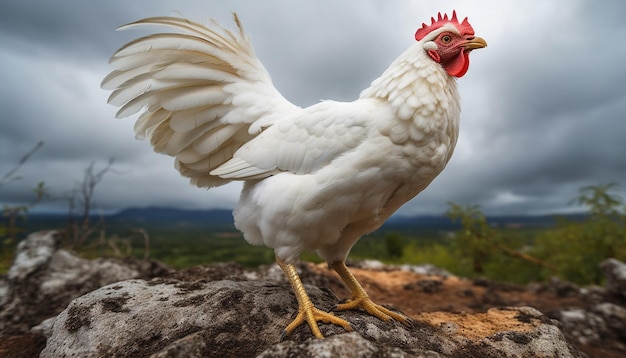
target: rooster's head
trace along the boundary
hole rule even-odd
[[[487,42],[483,39],[474,35],[474,31],[467,18],[459,23],[455,10],[450,18],[445,14],[439,13],[437,19],[431,17],[431,25],[424,24],[417,31],[415,35],[416,40],[422,43],[424,49],[432,60],[440,64],[450,76],[461,77],[467,72],[469,65],[469,54],[472,50],[482,48],[487,46]]]

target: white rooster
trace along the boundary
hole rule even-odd
[[[293,264],[304,250],[314,251],[336,271],[351,291],[351,299],[337,306],[336,310],[361,308],[385,321],[393,319],[406,324],[409,318],[374,303],[345,265],[347,255],[360,236],[375,230],[402,205],[426,188],[445,167],[453,152],[458,136],[460,108],[455,78],[465,75],[469,65],[469,52],[487,45],[474,31],[466,18],[460,23],[454,11],[451,17],[441,15],[419,28],[415,35],[417,42],[397,58],[390,67],[352,102],[325,101],[303,109],[287,101],[273,85],[269,75],[255,54],[238,18],[233,16],[240,32],[234,33],[214,23],[208,26],[173,17],[153,17],[122,26],[159,25],[173,27],[177,32],[158,33],[130,42],[115,53],[110,62],[114,69],[102,82],[103,89],[113,90],[108,103],[121,107],[116,117],[127,117],[141,112],[135,126],[137,138],[148,138],[156,151],[175,157],[175,167],[196,186],[210,188],[235,180],[245,181],[239,202],[234,211],[235,224],[249,243],[274,248],[277,264],[284,270],[292,286],[299,305],[298,315],[284,330],[287,335],[306,321],[316,337],[322,338],[317,322],[330,322],[351,331],[350,323],[333,314],[317,309],[308,296]]]

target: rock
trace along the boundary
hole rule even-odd
[[[560,297],[569,297],[578,295],[580,292],[580,288],[576,285],[572,283],[563,281],[557,277],[552,277],[548,285],[549,289],[553,290],[556,295]]]
[[[423,275],[435,276],[439,276],[445,278],[452,276],[454,276],[448,271],[430,264],[412,265],[408,265],[407,264],[398,266],[398,268],[405,271],[417,273]]]
[[[221,280],[217,281],[159,278],[148,281],[135,279],[111,284],[76,299],[58,316],[50,330],[44,333],[49,337],[40,357],[110,357],[133,356],[158,357],[258,356],[267,357],[316,357],[320,356],[403,357],[580,357],[576,350],[568,345],[556,324],[532,308],[512,308],[494,309],[482,314],[434,314],[417,317],[412,328],[395,322],[386,323],[361,311],[348,311],[336,313],[353,324],[355,332],[346,332],[334,325],[321,324],[320,328],[327,339],[319,340],[313,338],[307,325],[300,326],[284,342],[280,341],[282,330],[293,318],[298,306],[287,282],[249,281],[242,277],[238,280]],[[339,300],[329,291],[306,285],[306,289],[317,307],[328,310]]]
[[[607,292],[605,288],[600,286],[592,285],[593,286],[581,287],[579,291],[581,300],[585,302],[590,305],[594,305],[607,301]]]
[[[561,322],[562,328],[566,335],[571,339],[582,344],[600,346],[607,346],[619,350],[626,351],[626,345],[622,342],[626,342],[626,308],[617,305],[612,303],[605,302],[593,306],[590,310],[580,309],[567,309],[556,312],[553,316]]]
[[[59,249],[61,237],[57,231],[46,231],[31,234],[18,245],[15,261],[8,274],[4,294],[0,300],[0,337],[28,332],[31,328],[46,319],[54,316],[66,308],[71,300],[83,294],[113,282],[147,276],[145,272],[156,269],[149,264],[140,264],[130,265],[119,260],[107,259],[86,260],[78,257],[63,249]]]
[[[615,339],[626,343],[626,308],[607,302],[596,304],[593,308],[593,312],[599,315],[604,321],[607,328],[611,330]]]
[[[8,280],[7,282],[6,276],[1,276],[0,274],[0,307],[1,307],[5,304],[8,299]]]
[[[423,352],[420,354],[410,354],[396,347],[383,346],[372,343],[356,332],[340,334],[329,337],[324,340],[309,340],[302,343],[291,341],[284,342],[274,345],[256,357],[261,358],[288,357],[343,357],[347,358],[358,357],[415,357],[434,358],[441,357],[438,353],[431,351]]]
[[[15,260],[8,273],[8,279],[11,281],[23,281],[31,274],[47,263],[58,248],[60,244],[60,239],[55,231],[49,231],[47,232],[41,232],[29,235],[28,238],[20,242],[16,250]]]
[[[606,288],[594,286],[579,288],[569,283],[564,283],[553,279],[550,286],[557,287],[555,292],[562,297],[570,297],[578,295],[587,303],[587,307],[573,307],[555,310],[546,313],[551,317],[558,320],[561,324],[562,331],[569,340],[585,346],[608,348],[626,353],[626,308],[624,304],[626,296],[626,264],[614,259],[607,259],[600,264],[606,278]]]
[[[600,266],[604,273],[606,278],[606,288],[608,293],[622,298],[626,298],[626,264],[615,259],[611,258],[602,262]]]
[[[348,264],[351,267],[355,267],[368,270],[381,271],[392,271],[399,270],[421,274],[421,275],[438,276],[445,278],[453,275],[449,272],[445,270],[430,264],[411,265],[407,264],[397,265],[389,265],[377,260],[370,260],[354,261],[349,261]]]
[[[565,309],[552,313],[551,316],[561,322],[563,331],[567,333],[568,336],[579,343],[587,345],[590,344],[595,344],[599,342],[607,331],[606,325],[602,318],[596,314],[581,308],[575,308],[571,309]]]
[[[388,265],[387,265],[382,262],[377,260],[368,259],[356,262],[350,262],[349,264],[353,267],[358,267],[363,269],[374,270],[380,270],[380,271],[388,269]]]

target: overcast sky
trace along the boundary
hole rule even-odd
[[[133,119],[114,120],[115,108],[106,104],[108,93],[100,88],[101,79],[109,72],[108,58],[126,42],[146,33],[141,31],[114,31],[117,26],[145,17],[179,14],[203,23],[210,17],[232,28],[231,12],[237,12],[260,58],[269,71],[277,88],[296,105],[307,106],[323,99],[352,100],[414,41],[414,30],[438,12],[456,9],[461,17],[468,16],[476,32],[488,42],[490,47],[472,53],[469,73],[458,81],[462,99],[461,132],[456,152],[447,168],[426,190],[399,211],[403,215],[444,213],[450,202],[480,205],[487,214],[538,214],[576,210],[568,203],[583,186],[617,181],[620,195],[626,198],[626,28],[626,2],[620,1],[409,1],[158,1],[16,1],[0,1],[0,175],[5,173],[40,140],[46,142],[20,170],[23,179],[0,186],[0,204],[30,202],[34,185],[44,180],[52,196],[38,206],[39,210],[66,210],[66,197],[82,178],[83,170],[92,162],[100,169],[114,156],[114,172],[108,173],[96,188],[95,203],[100,210],[115,210],[127,207],[168,206],[183,208],[233,208],[242,185],[236,183],[208,191],[191,186],[173,167],[173,159],[153,152],[148,142],[134,140]]]

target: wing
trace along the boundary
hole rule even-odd
[[[242,180],[263,178],[281,172],[289,172],[297,174],[307,174],[312,173],[328,165],[337,158],[357,149],[359,145],[372,138],[372,133],[378,133],[375,121],[392,115],[386,106],[375,100],[360,100],[353,102],[345,103],[326,101],[307,108],[290,118],[281,119],[258,136],[245,144],[235,153],[232,159],[210,173],[224,178]]]
[[[236,15],[233,16],[240,31],[236,34],[213,23],[207,27],[184,19],[172,17],[155,17],[142,20],[120,27],[123,29],[146,25],[160,25],[174,28],[177,32],[160,33],[140,38],[124,46],[113,55],[110,62],[114,69],[102,82],[102,87],[112,91],[108,103],[121,107],[116,116],[119,118],[141,113],[135,124],[135,133],[138,138],[148,138],[156,151],[175,157],[176,168],[194,184],[201,187],[214,187],[230,181],[209,173],[232,158],[233,154],[243,145],[279,119],[291,116],[301,110],[283,97],[272,84],[270,76],[256,56],[248,38],[244,32]]]

